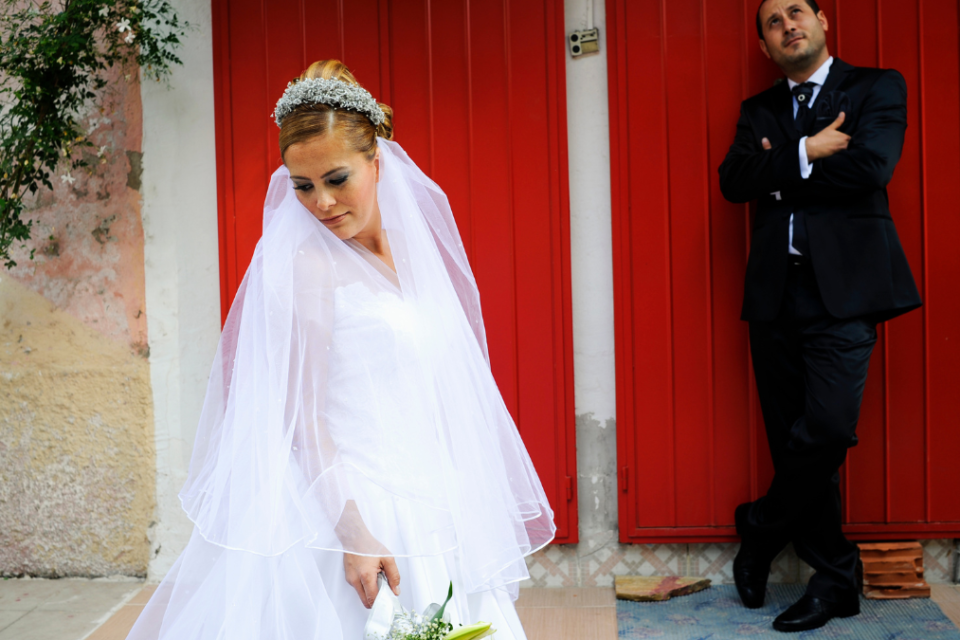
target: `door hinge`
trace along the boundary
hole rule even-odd
[[[629,476],[629,468],[625,466],[620,469],[620,487],[622,492],[628,492],[629,486],[628,482]]]
[[[573,478],[569,476],[566,476],[566,487],[567,501],[572,501],[574,497],[573,484]]]

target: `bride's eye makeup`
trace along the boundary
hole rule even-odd
[[[339,186],[343,184],[348,180],[349,174],[343,174],[343,175],[332,178],[327,181],[334,186]]]
[[[293,187],[296,190],[307,192],[314,187],[311,183],[297,184],[295,183]]]

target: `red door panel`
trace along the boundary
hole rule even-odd
[[[558,0],[213,0],[222,296],[222,309],[225,316],[261,233],[262,204],[270,174],[279,166],[278,130],[269,116],[287,83],[311,61],[333,57],[343,60],[374,96],[395,108],[397,140],[417,163],[444,188],[450,200],[481,291],[493,371],[507,405],[517,423],[556,514],[559,542],[576,542],[575,460],[564,68],[563,3]]]
[[[723,200],[716,172],[731,142],[741,100],[770,86],[779,73],[758,49],[755,25],[756,0],[607,0],[616,309],[618,428],[621,540],[629,542],[732,540],[734,506],[764,493],[773,475],[750,367],[746,325],[738,321],[750,230],[750,208]],[[958,0],[820,0],[831,24],[828,40],[832,53],[853,64],[896,68],[904,74],[909,88],[909,123],[904,153],[888,192],[899,233],[925,302],[923,309],[882,325],[871,365],[859,429],[860,445],[851,451],[843,473],[847,531],[858,538],[960,536],[960,503],[955,494],[960,472],[952,459],[960,444],[960,264],[955,239],[960,236],[960,51],[957,47]]]

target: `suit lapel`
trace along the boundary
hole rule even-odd
[[[780,82],[772,93],[774,103],[773,110],[777,114],[777,118],[787,138],[793,141],[799,140],[801,136],[795,127],[793,109],[793,97],[786,79]]]
[[[785,134],[790,140],[797,141],[803,136],[797,131],[794,123],[793,104],[793,97],[786,79],[784,79],[771,94],[774,102],[772,109],[776,114],[779,122]],[[818,95],[817,99],[837,88],[850,70],[855,67],[835,57],[832,64],[827,78]]]
[[[825,94],[835,90],[846,76],[847,73],[855,67],[843,61],[838,58],[834,58],[827,78],[819,94]]]

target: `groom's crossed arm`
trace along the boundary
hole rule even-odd
[[[879,75],[865,98],[856,127],[845,148],[837,148],[838,139],[826,140],[835,134],[843,121],[837,122],[815,136],[807,139],[807,150],[813,165],[813,173],[806,179],[802,178],[798,150],[794,143],[766,149],[750,121],[747,104],[742,105],[735,140],[719,170],[721,191],[731,202],[747,202],[779,191],[784,199],[792,197],[833,197],[854,195],[884,188],[889,182],[902,151],[906,124],[906,84],[901,74],[895,71],[887,71]],[[810,152],[821,146],[818,152]]]
[[[739,203],[748,202],[784,189],[793,184],[802,181],[800,161],[797,147],[792,144],[779,146],[769,149],[764,149],[750,119],[750,106],[746,100],[741,106],[740,116],[737,124],[735,139],[725,159],[719,168],[721,192],[728,201]]]

